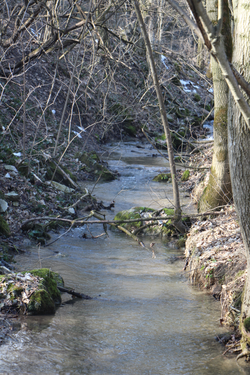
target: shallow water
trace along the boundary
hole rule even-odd
[[[21,330],[13,333],[13,338],[0,348],[0,374],[37,374],[146,375],[204,375],[245,374],[250,373],[238,365],[233,358],[222,356],[224,348],[215,341],[215,337],[224,330],[219,326],[220,308],[219,302],[188,284],[186,277],[182,272],[183,261],[175,261],[181,252],[160,239],[143,238],[147,246],[153,239],[156,258],[152,258],[152,253],[144,249],[121,233],[109,232],[109,237],[102,237],[95,239],[82,239],[83,232],[89,234],[87,228],[77,228],[57,242],[46,248],[34,248],[27,254],[17,258],[17,268],[27,270],[37,267],[48,267],[62,275],[67,286],[74,287],[76,291],[96,297],[92,300],[71,299],[68,295],[63,295],[64,305],[59,308],[54,316],[22,318],[17,324],[22,326]],[[108,184],[99,184],[94,192],[106,202],[116,199],[116,211],[134,205],[150,205],[156,208],[160,203],[155,197],[165,200],[165,205],[171,197],[170,189],[150,181],[158,170],[163,170],[163,159],[148,157],[143,166],[143,155],[139,154],[134,162],[129,158],[134,146],[125,146],[126,156],[113,159],[109,162],[121,172],[121,179]],[[102,227],[95,228],[90,226],[89,230],[96,235],[102,232]],[[106,213],[113,218],[114,214]],[[186,199],[185,206],[190,203]]]

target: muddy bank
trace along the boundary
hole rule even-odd
[[[220,300],[221,306],[221,323],[237,329],[238,327],[241,308],[241,297],[244,285],[247,260],[238,222],[237,215],[233,206],[229,206],[222,210],[220,216],[214,217],[211,216],[202,221],[197,221],[192,225],[186,242],[185,253],[186,259],[185,270],[192,284],[197,285],[207,292],[212,294],[215,299]]]

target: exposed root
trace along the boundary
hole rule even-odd
[[[249,360],[250,355],[250,351],[246,350],[245,350],[237,356],[236,360],[238,361],[240,358],[247,357],[247,360]]]

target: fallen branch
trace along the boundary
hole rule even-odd
[[[64,292],[69,294],[78,298],[87,299],[91,299],[93,298],[87,295],[76,292],[74,290],[67,288],[59,286],[57,286],[57,287],[60,292]]]
[[[134,223],[142,221],[153,221],[175,219],[175,215],[171,215],[167,216],[147,217],[142,217],[137,219],[119,220],[91,220],[87,221],[86,219],[82,220],[83,219],[76,219],[72,220],[63,218],[46,216],[42,217],[38,217],[29,219],[23,223],[19,229],[20,230],[24,230],[28,223],[36,221],[43,221],[47,220],[54,221],[59,221],[67,223],[74,225],[95,224],[116,224],[116,225],[124,223]],[[210,215],[222,215],[226,213],[224,212],[208,211],[208,212],[197,214],[183,214],[182,213],[181,218],[195,218],[202,217]]]

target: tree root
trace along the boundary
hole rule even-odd
[[[236,360],[237,362],[240,358],[247,357],[249,358],[250,356],[250,351],[246,349],[243,351],[242,350],[242,354],[241,352],[236,358]]]

